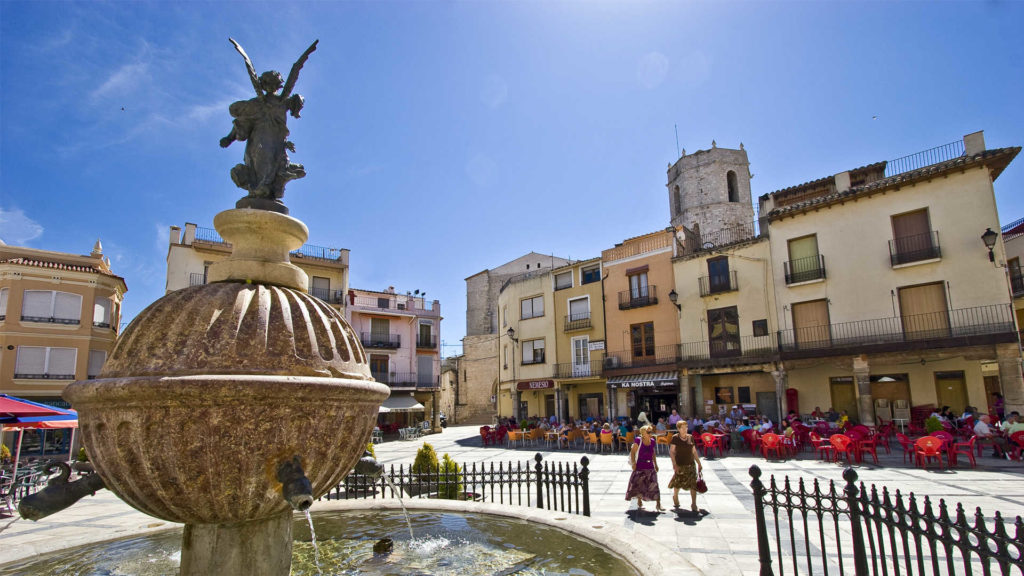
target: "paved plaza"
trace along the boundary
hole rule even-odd
[[[630,470],[626,453],[587,454],[580,449],[554,450],[541,445],[514,448],[482,446],[477,426],[459,426],[412,441],[388,441],[376,447],[378,459],[386,465],[410,464],[423,441],[432,444],[440,456],[446,453],[461,464],[529,461],[537,451],[550,462],[578,462],[585,453],[589,457],[592,518],[622,532],[634,535],[638,547],[650,539],[675,550],[704,573],[757,574],[756,539],[748,468],[756,462],[768,474],[841,482],[842,465],[817,461],[808,451],[795,460],[772,463],[743,451],[704,462],[704,475],[710,490],[698,499],[702,515],[671,511],[671,493],[665,488],[671,475],[671,466],[663,459],[660,473],[665,513],[637,512],[634,504],[623,500]],[[994,458],[987,454],[979,460],[978,469],[962,467],[952,470],[920,470],[903,463],[900,448],[894,445],[892,455],[880,454],[881,466],[864,464],[856,467],[863,482],[963,504],[968,511],[978,507],[989,517],[998,511],[1008,518],[1024,514],[1024,464]],[[54,516],[35,522],[0,517],[0,562],[7,562],[84,543],[130,536],[167,528],[171,524],[146,516],[128,507],[106,490]],[[681,494],[681,502],[687,507],[689,495]]]

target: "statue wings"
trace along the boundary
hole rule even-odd
[[[293,88],[297,81],[299,72],[311,53],[316,50],[319,41],[318,39],[313,42],[293,65],[284,86],[282,90],[282,98],[286,98],[290,95]]]
[[[244,59],[250,79],[259,99],[264,100],[264,93],[259,84],[258,77],[251,61],[241,46],[233,39],[229,37],[229,40]]]

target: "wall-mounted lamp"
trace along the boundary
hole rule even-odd
[[[669,299],[673,305],[675,305],[681,313],[681,305],[677,303],[678,299],[678,294],[673,288],[668,295]]]
[[[507,331],[506,333],[509,338],[514,342],[518,343],[518,339],[515,336],[515,331],[514,329],[510,327]]]
[[[993,250],[999,234],[991,230],[991,228],[987,228],[985,232],[981,237],[981,238],[988,250],[990,262],[994,262],[995,260]]]

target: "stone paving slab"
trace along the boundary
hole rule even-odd
[[[636,513],[635,504],[624,500],[630,469],[626,452],[590,454],[579,449],[559,450],[540,445],[523,447],[482,447],[476,426],[455,427],[412,441],[391,441],[376,446],[377,458],[386,465],[410,464],[423,441],[432,444],[439,456],[448,453],[455,461],[490,468],[491,464],[533,461],[534,454],[540,452],[546,462],[578,463],[585,454],[590,461],[592,515],[611,529],[634,535],[639,546],[647,538],[676,551],[706,574],[757,574],[758,566],[749,467],[756,463],[764,472],[763,480],[772,474],[804,478],[809,488],[814,478],[824,487],[832,480],[841,488],[843,465],[815,460],[812,454],[804,452],[798,459],[772,463],[743,451],[704,461],[704,476],[710,491],[697,499],[703,514],[671,511],[671,492],[665,488],[672,472],[664,454],[658,456],[662,463],[659,477],[667,513]],[[969,512],[980,506],[987,518],[999,511],[1008,519],[1024,514],[1024,464],[997,459],[987,455],[978,460],[978,469],[920,470],[902,462],[899,448],[894,445],[893,455],[879,454],[881,465],[854,466],[861,481],[881,487],[962,503]],[[138,535],[175,526],[137,512],[104,490],[66,510],[36,523],[0,517],[0,563],[96,541]],[[688,507],[689,494],[680,494],[681,503]]]

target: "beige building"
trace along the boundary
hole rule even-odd
[[[555,310],[553,298],[553,278],[550,268],[522,274],[507,281],[500,291],[497,302],[500,328],[499,339],[498,416],[514,416],[518,419],[535,416],[549,417],[557,414],[553,374],[557,359],[555,344]]]
[[[1006,272],[1014,304],[1015,314],[1018,329],[1024,328],[1024,275],[1022,271],[1021,264],[1024,259],[1024,219],[1019,219],[1002,228],[1001,235],[1006,256]]]
[[[209,265],[225,259],[231,254],[231,244],[224,242],[215,229],[199,227],[192,223],[186,223],[184,229],[177,226],[170,227],[166,288],[167,292],[207,283]],[[290,260],[307,274],[309,281],[308,289],[310,294],[333,305],[344,313],[349,285],[349,250],[341,248],[328,248],[307,244],[290,254]]]
[[[604,353],[606,344],[601,258],[592,258],[552,269],[553,292],[552,297],[554,308],[551,320],[554,324],[555,340],[554,389],[555,414],[560,423],[568,418],[577,419],[590,415],[604,414],[601,408],[607,404],[606,380],[603,375]]]
[[[89,255],[76,255],[0,244],[0,392],[60,407],[69,407],[61,397],[64,388],[73,381],[96,377],[114,346],[119,330],[122,302],[127,288],[124,280],[112,272],[109,260],[104,256],[98,240]]]
[[[1019,345],[1003,263],[1006,259],[1001,244],[996,242],[991,261],[980,236],[988,229],[999,229],[993,182],[1019,151],[1020,147],[987,150],[980,131],[958,142],[888,162],[880,162],[761,196],[759,209],[769,227],[782,388],[786,388],[786,408],[808,413],[815,406],[845,410],[855,419],[871,424],[897,417],[895,406],[947,405],[957,412],[969,404],[985,411],[998,390],[1006,396],[1007,407],[1024,408]]]

